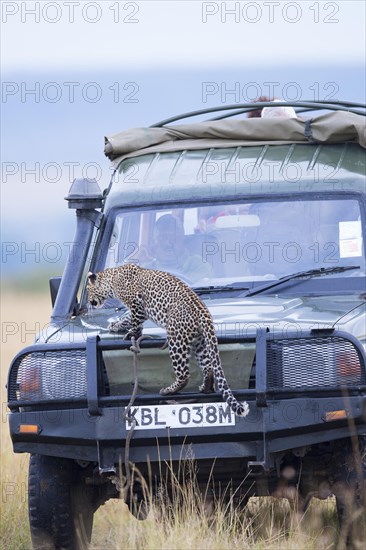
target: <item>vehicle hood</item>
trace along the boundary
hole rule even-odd
[[[271,331],[307,331],[315,329],[321,329],[334,328],[352,333],[356,337],[366,340],[366,303],[361,297],[348,295],[344,296],[289,297],[271,296],[239,297],[234,298],[227,296],[219,299],[216,295],[202,297],[212,315],[218,335],[245,334],[253,333],[260,328],[267,328]],[[54,334],[48,334],[47,340],[60,342],[81,339],[92,333],[98,333],[102,339],[114,336],[109,333],[108,327],[109,323],[121,317],[121,313],[111,309],[94,309],[87,313],[74,318],[63,326],[58,328],[54,327]],[[159,337],[165,338],[165,331],[148,320],[144,325],[144,333]]]
[[[289,323],[298,324],[306,329],[321,328],[332,328],[339,323],[343,324],[352,311],[365,305],[365,302],[357,297],[344,296],[310,297],[282,297],[265,296],[261,297],[244,298],[233,300],[216,300],[211,303],[206,301],[216,324],[231,323],[241,323],[245,324],[254,322],[263,327],[275,326],[279,328],[285,328]]]

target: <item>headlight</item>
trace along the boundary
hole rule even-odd
[[[268,341],[267,347],[268,388],[329,387],[351,385],[361,385],[366,384],[365,367],[361,353],[352,342],[344,338],[336,336],[327,337],[299,338]]]
[[[87,397],[86,357],[85,350],[63,350],[59,351],[32,352],[21,356],[13,363],[11,370],[8,389],[9,401],[32,402],[47,400],[74,400]]]

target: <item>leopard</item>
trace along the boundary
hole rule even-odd
[[[125,317],[109,324],[108,328],[110,332],[127,332],[125,339],[139,339],[142,334],[143,323],[148,319],[166,330],[167,337],[166,341],[175,378],[172,384],[159,390],[161,395],[174,394],[181,391],[187,384],[190,376],[189,365],[192,352],[203,375],[203,382],[198,389],[204,393],[213,393],[215,384],[223,399],[237,416],[244,417],[250,412],[248,402],[238,402],[228,384],[221,364],[216,333],[212,317],[206,305],[188,284],[169,272],[145,268],[133,263],[127,263],[120,266],[108,268],[98,272],[88,274],[87,287],[89,305],[93,308],[102,307],[107,299],[114,298],[126,305],[129,311]]]

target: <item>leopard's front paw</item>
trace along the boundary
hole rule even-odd
[[[108,325],[108,329],[110,332],[117,333],[126,333],[130,328],[130,324],[126,323],[126,321],[124,320],[118,320],[112,322]]]
[[[108,328],[110,332],[119,333],[125,333],[130,330],[132,325],[131,316],[130,312],[128,312],[125,314],[120,318],[115,321],[110,322],[108,326]]]

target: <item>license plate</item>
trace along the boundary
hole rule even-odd
[[[225,402],[212,404],[191,404],[179,405],[181,404],[132,407],[129,414],[132,421],[126,419],[126,430],[130,430],[135,425],[134,430],[174,428],[192,428],[222,426],[235,426],[235,415]]]

